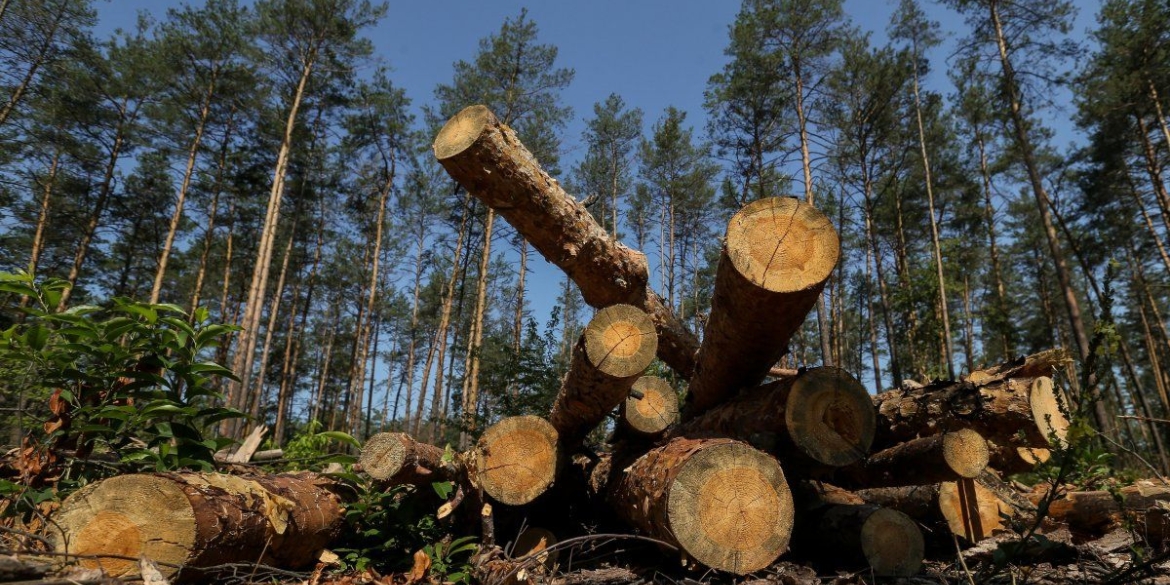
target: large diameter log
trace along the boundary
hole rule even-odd
[[[817,548],[819,557],[827,556],[836,561],[850,560],[867,564],[875,575],[881,577],[907,577],[918,573],[924,560],[925,548],[923,535],[915,521],[903,513],[873,505],[838,505],[825,506],[805,519],[805,524],[798,524],[798,531],[807,528],[806,534],[812,542],[808,543]]]
[[[958,481],[919,486],[861,489],[855,493],[868,503],[899,511],[919,521],[944,526],[952,533],[972,544],[991,535],[993,531],[1004,528],[1004,518],[1013,516],[1013,509],[993,492],[976,481],[968,479]]]
[[[844,370],[833,366],[804,370],[795,377],[786,378],[744,391],[730,400],[679,426],[671,434],[675,436],[714,434],[741,439],[761,449],[775,454],[788,465],[803,467],[843,466],[860,461],[869,452],[875,432],[875,412],[869,393],[857,380]]]
[[[696,439],[680,437],[650,451],[616,474],[610,482],[607,498],[618,515],[645,534],[672,543],[702,565],[739,574],[746,574],[766,567],[788,548],[793,519],[793,500],[779,463],[772,457],[741,442],[722,438]]]
[[[654,376],[643,376],[634,383],[628,396],[622,405],[621,416],[623,423],[628,430],[645,437],[659,436],[678,420],[679,413],[677,393],[665,379]]]
[[[363,472],[376,480],[392,485],[422,485],[430,482],[452,480],[461,475],[459,461],[453,457],[448,461],[444,461],[444,449],[416,441],[406,433],[394,432],[377,433],[368,439],[362,448],[358,462]]]
[[[564,271],[578,286],[586,303],[598,308],[621,303],[637,306],[647,312],[653,320],[659,336],[658,356],[686,378],[694,372],[698,340],[682,324],[658,295],[649,289],[647,263],[644,255],[619,243],[596,222],[585,207],[566,193],[556,180],[549,176],[508,126],[500,122],[487,107],[476,105],[464,109],[447,122],[434,141],[434,155],[452,177],[474,195],[505,218],[544,258]]]
[[[943,382],[919,388],[907,388],[888,391],[874,397],[878,413],[878,428],[875,443],[883,448],[915,437],[932,435],[960,428],[969,428],[978,432],[988,441],[997,446],[1048,448],[1051,444],[1050,437],[1061,443],[1067,435],[1069,423],[1062,411],[1050,377],[1012,378],[979,385],[968,382]]]
[[[684,420],[702,413],[741,389],[756,386],[787,351],[790,338],[800,328],[836,265],[840,250],[839,238],[829,219],[813,207],[793,197],[763,199],[750,203],[732,217],[717,270],[710,317],[706,325],[695,374],[690,381]]]
[[[81,556],[94,555],[97,560],[82,560],[83,565],[102,568],[109,576],[118,577],[138,574],[140,556],[156,561],[167,578],[177,571],[170,564],[195,569],[236,562],[260,563],[293,569],[313,564],[319,552],[339,533],[343,518],[341,503],[330,481],[311,473],[285,474],[248,477],[208,473],[125,474],[88,485],[66,499],[54,518],[53,531],[57,551]],[[128,559],[97,556],[114,555]]]
[[[557,430],[547,421],[537,416],[517,416],[504,419],[486,429],[478,441],[473,455],[476,483],[492,498],[501,503],[515,506],[527,504],[542,494],[552,485],[560,464],[560,453]]]
[[[603,308],[591,319],[574,348],[569,369],[553,405],[549,421],[557,431],[564,448],[571,450],[577,447],[588,433],[629,396],[630,389],[653,360],[657,349],[657,337],[652,321],[645,312],[631,305],[619,304]]]
[[[976,432],[970,429],[961,429],[950,432],[911,440],[871,455],[863,462],[843,468],[835,475],[842,483],[855,486],[878,487],[921,485],[979,477],[987,467],[991,455],[987,442]]]

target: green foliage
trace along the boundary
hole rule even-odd
[[[442,540],[444,531],[435,514],[434,495],[428,490],[416,490],[411,486],[398,486],[385,490],[367,478],[355,478],[354,486],[359,496],[347,506],[345,514],[346,527],[342,531],[342,535],[332,550],[340,556],[344,568],[359,571],[373,568],[383,573],[409,568],[410,553]],[[449,546],[443,551],[448,559],[461,552]],[[437,560],[429,550],[428,555]],[[447,560],[448,566],[454,566]]]
[[[41,423],[26,436],[26,443],[45,454],[45,465],[32,477],[23,478],[32,483],[54,480],[53,470],[71,474],[77,467],[76,481],[93,477],[107,467],[90,465],[90,456],[137,470],[212,469],[214,453],[232,442],[228,439],[210,437],[207,429],[219,421],[244,415],[217,405],[221,398],[219,386],[224,378],[235,379],[230,370],[204,357],[236,328],[209,322],[205,309],[189,316],[176,305],[146,304],[116,297],[107,307],[81,306],[61,311],[55,309],[68,284],[59,280],[35,281],[30,273],[0,273],[0,291],[28,298],[22,321],[0,332],[0,391],[27,404],[22,419],[9,421],[23,429],[33,419]],[[68,455],[69,469],[61,468]]]
[[[426,546],[423,550],[431,560],[430,576],[439,577],[442,583],[471,584],[471,569],[470,558],[478,548],[473,536],[465,536],[448,541],[440,541]]]
[[[292,471],[306,470],[321,471],[324,466],[333,463],[352,465],[357,459],[352,455],[334,452],[329,447],[337,442],[360,449],[359,443],[351,436],[339,431],[321,431],[322,423],[312,419],[301,433],[297,434],[283,446],[285,464],[283,468]]]

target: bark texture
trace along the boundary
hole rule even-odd
[[[691,378],[683,420],[697,416],[742,389],[758,385],[787,350],[790,338],[800,327],[817,300],[839,257],[840,245],[838,236],[829,219],[810,205],[791,198],[767,198],[750,203],[734,215],[728,225],[726,240],[717,270],[710,317],[706,326],[695,375]]]
[[[563,270],[578,286],[586,303],[594,307],[604,307],[621,303],[633,305],[646,311],[653,320],[660,339],[658,356],[686,378],[693,374],[698,342],[648,285],[648,271],[645,256],[617,242],[593,218],[585,207],[567,194],[555,179],[548,175],[511,129],[483,105],[467,107],[448,121],[435,139],[433,152],[440,163],[457,182],[498,213],[550,262]]]
[[[207,473],[162,473],[117,476],[85,487],[66,499],[55,518],[54,531],[57,552],[82,555],[91,554],[121,555],[135,559],[142,556],[158,562],[168,578],[177,571],[165,563],[196,569],[232,562],[257,562],[291,568],[312,565],[318,554],[339,532],[343,519],[341,502],[331,481],[311,473],[269,475],[249,477]],[[85,565],[99,567],[111,576],[135,576],[139,570],[137,560],[104,558],[82,561]]]

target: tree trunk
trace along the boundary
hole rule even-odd
[[[684,423],[671,432],[671,436],[702,436],[709,433],[741,439],[784,460],[789,469],[836,467],[857,462],[868,454],[873,440],[875,427],[874,408],[867,391],[856,379],[840,368],[824,367],[806,370],[794,377],[787,378],[756,388],[749,388],[702,415]]]
[[[441,164],[458,182],[500,214],[549,261],[566,272],[578,285],[586,302],[596,308],[620,303],[631,304],[644,310],[654,318],[660,341],[659,350],[662,360],[686,377],[692,372],[697,341],[674,316],[658,296],[649,290],[645,256],[620,245],[597,223],[583,206],[565,193],[557,181],[546,174],[508,126],[499,122],[485,106],[471,106],[448,121],[435,140],[435,154]]]
[[[678,437],[648,452],[626,467],[615,466],[608,490],[608,499],[617,514],[644,534],[672,543],[688,556],[708,567],[744,575],[766,567],[787,550],[792,529],[794,509],[792,496],[780,466],[772,457],[734,440],[722,438],[697,439]]]
[[[269,361],[272,338],[275,331],[292,251],[294,245],[298,222],[294,222],[284,251],[277,283],[272,298],[265,333],[258,378],[255,385],[254,395],[250,396],[250,410],[251,416],[257,419],[260,415],[260,410],[264,395],[265,378]],[[246,386],[242,391],[251,392]]]
[[[476,479],[481,488],[495,500],[506,505],[517,506],[527,504],[546,491],[552,484],[560,467],[562,457],[556,429],[544,419],[534,416],[517,416],[504,419],[487,428],[477,442],[473,456]]]
[[[43,182],[41,203],[31,249],[28,269],[29,273],[35,275],[43,249],[44,234],[47,227],[51,198],[59,167],[61,155],[61,148],[56,148],[47,175]]]
[[[1003,359],[1009,359],[1013,357],[1014,351],[1012,340],[1013,335],[1006,323],[1009,312],[1005,286],[996,237],[994,210],[992,199],[992,184],[983,135],[983,133],[976,131],[976,139],[979,151],[981,177],[983,186],[984,206],[984,219],[987,229],[991,267],[996,296],[996,321],[1000,329],[999,333],[1004,350]]]
[[[483,245],[476,285],[476,301],[469,334],[465,372],[463,399],[463,429],[461,433],[461,444],[466,444],[468,438],[467,431],[475,432],[476,426],[476,416],[478,412],[479,396],[478,380],[484,321],[485,315],[495,211],[489,208],[485,222]]]
[[[678,421],[679,411],[677,393],[664,378],[653,376],[642,376],[635,381],[629,392],[629,396],[621,403],[621,418],[624,428],[644,437],[656,437]]]
[[[66,499],[54,517],[53,528],[57,551],[74,555],[120,555],[127,558],[102,557],[98,560],[82,560],[83,565],[101,569],[113,578],[138,574],[138,557],[155,560],[166,577],[176,572],[171,563],[191,570],[229,563],[261,563],[296,569],[311,564],[342,528],[343,510],[333,482],[311,473],[241,476],[205,473],[124,474],[88,485]]]
[[[48,59],[48,53],[63,20],[71,5],[67,2],[60,2],[58,11],[53,14],[51,24],[41,44],[37,49],[36,56],[19,83],[13,88],[9,97],[0,109],[0,126],[4,125],[12,115],[18,105],[30,88],[38,71]],[[7,0],[0,7],[0,17],[7,8]]]
[[[834,475],[842,485],[874,488],[910,485],[921,485],[979,477],[987,467],[990,459],[990,451],[987,443],[980,434],[968,428],[963,428],[955,431],[913,439],[871,455],[864,461],[840,469]]]
[[[733,216],[728,226],[726,241],[717,270],[710,316],[698,356],[696,372],[690,383],[683,419],[691,418],[705,411],[740,389],[756,385],[787,351],[790,338],[801,326],[832,272],[839,257],[840,243],[836,232],[827,218],[814,208],[793,198],[769,198],[753,202]]]
[[[651,318],[637,307],[620,304],[600,309],[589,323],[574,348],[569,368],[552,408],[550,422],[556,428],[564,448],[571,452],[580,446],[587,434],[600,424],[612,410],[628,398],[631,388],[654,359],[657,347],[657,339]]]

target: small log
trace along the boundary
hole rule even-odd
[[[124,474],[91,484],[65,499],[50,528],[57,552],[81,555],[118,555],[126,558],[82,559],[83,566],[101,569],[111,576],[121,577],[139,574],[138,558],[145,557],[157,562],[168,579],[176,572],[172,564],[195,569],[236,562],[260,563],[293,569],[312,565],[321,550],[339,533],[343,518],[341,502],[331,481],[312,473],[261,475],[250,477],[209,473]]]
[[[866,564],[878,577],[905,577],[917,574],[923,564],[925,547],[923,535],[916,522],[902,512],[869,504],[853,505],[832,504],[825,507],[812,514],[796,527],[798,531],[803,531],[817,550],[816,556],[832,558],[837,563],[846,560]]]
[[[991,491],[972,479],[964,479],[960,481],[918,486],[864,489],[856,492],[865,502],[899,511],[916,520],[944,526],[952,533],[961,537],[969,543],[975,543],[991,535],[993,531],[1003,528],[1004,516],[1011,518],[1014,510]]]
[[[439,162],[458,183],[502,216],[546,259],[563,270],[578,286],[586,303],[597,308],[623,303],[636,306],[647,312],[654,322],[659,339],[657,353],[662,360],[685,377],[690,377],[695,369],[695,355],[699,346],[697,338],[687,330],[658,295],[649,289],[646,256],[620,244],[597,223],[586,208],[566,193],[555,179],[548,175],[511,129],[499,121],[489,109],[480,104],[466,108],[450,119],[435,138],[434,153]]]
[[[383,432],[370,437],[363,446],[358,461],[363,472],[376,480],[392,485],[423,485],[431,482],[452,480],[462,476],[461,463],[456,457],[444,462],[444,449],[416,441],[406,433],[394,432]]]
[[[687,420],[704,412],[738,391],[759,384],[788,348],[789,339],[800,327],[814,305],[838,260],[840,249],[839,238],[828,218],[810,205],[791,197],[761,199],[747,205],[733,216],[728,225],[726,240],[717,269],[710,318],[706,325],[695,374],[691,379],[683,419]]]
[[[586,435],[605,419],[608,414],[628,397],[630,389],[653,360],[657,347],[657,336],[652,322],[645,312],[631,305],[619,304],[600,309],[590,321],[574,348],[569,369],[553,405],[549,421],[558,433],[564,448],[570,451],[578,448]]]
[[[674,544],[690,557],[706,566],[743,575],[766,567],[788,548],[794,513],[792,497],[779,464],[774,458],[743,443],[725,438],[696,439],[679,437],[647,452],[613,477],[608,488],[608,500],[619,516],[645,534]]]
[[[516,506],[527,504],[543,493],[552,485],[560,463],[560,454],[557,430],[547,421],[537,416],[516,416],[503,419],[486,429],[478,441],[473,455],[476,481],[486,493],[500,503]]]
[[[647,437],[653,437],[661,434],[669,427],[677,422],[679,414],[677,393],[666,380],[655,376],[643,376],[634,383],[628,396],[622,404],[621,417],[626,428],[634,433]]]
[[[1048,509],[1048,518],[1068,524],[1073,529],[1085,532],[1102,533],[1113,527],[1121,525],[1126,516],[1138,522],[1139,527],[1145,526],[1145,513],[1151,511],[1165,512],[1170,506],[1170,486],[1160,480],[1142,480],[1118,490],[1116,494],[1103,490],[1067,492],[1052,501]],[[1046,492],[1042,489],[1027,495],[1034,504],[1039,505]]]
[[[1069,423],[1061,409],[1050,377],[1034,378],[1009,378],[980,386],[969,382],[942,382],[919,388],[906,388],[888,391],[874,397],[878,413],[878,426],[875,444],[885,448],[903,441],[962,428],[970,428],[998,447],[1022,447],[1049,448],[1051,437],[1062,443],[1067,435]],[[997,462],[993,456],[992,467]]]
[[[1072,359],[1066,350],[1058,348],[1041,352],[998,365],[974,371],[963,378],[967,382],[978,385],[984,385],[1012,378],[1028,378],[1049,377],[1056,371],[1071,363]]]
[[[715,434],[743,440],[784,460],[786,465],[797,467],[838,467],[860,461],[870,450],[875,430],[875,414],[869,393],[856,379],[840,368],[823,367],[806,370],[794,377],[786,378],[744,392],[699,417],[680,425],[671,435],[676,436]]]
[[[847,485],[871,487],[885,487],[928,484],[979,477],[987,467],[990,454],[987,442],[976,432],[970,429],[961,429],[950,432],[911,440],[874,454],[861,463],[842,468],[835,476]]]

